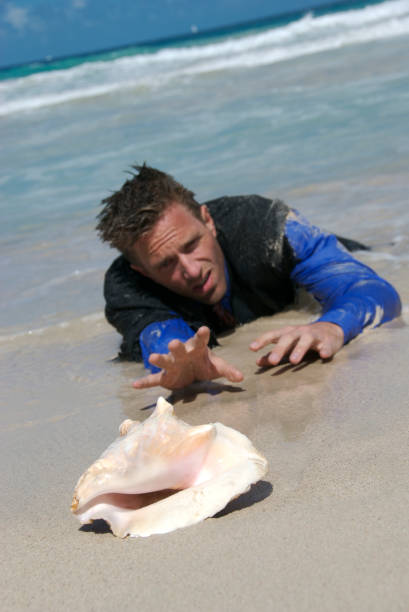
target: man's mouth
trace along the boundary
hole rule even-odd
[[[205,294],[210,290],[212,286],[211,271],[209,270],[206,274],[202,282],[193,286],[193,291],[196,293]]]

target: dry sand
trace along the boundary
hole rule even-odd
[[[1,428],[2,552],[1,608],[5,610],[213,610],[376,611],[407,610],[409,606],[408,461],[409,415],[407,385],[409,330],[402,319],[367,333],[348,345],[330,362],[313,361],[297,367],[284,366],[258,373],[248,342],[271,325],[310,320],[311,314],[291,312],[245,326],[224,340],[219,352],[242,368],[246,378],[241,385],[223,385],[223,381],[200,385],[172,396],[177,416],[194,425],[218,420],[245,433],[268,459],[270,467],[267,477],[234,502],[220,516],[169,534],[141,539],[117,539],[106,529],[81,528],[69,509],[73,488],[79,475],[117,435],[117,426],[126,417],[142,419],[149,415],[160,391],[137,392],[129,385],[142,371],[141,365],[113,363],[108,359],[115,354],[119,337],[101,319],[39,336],[25,337],[1,348],[3,403]]]

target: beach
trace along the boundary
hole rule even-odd
[[[3,604],[5,610],[73,609],[82,610],[136,609],[173,610],[265,610],[270,609],[291,610],[405,610],[408,599],[408,527],[407,523],[408,423],[406,380],[408,329],[395,322],[350,344],[330,363],[313,362],[296,368],[285,365],[259,375],[244,349],[255,334],[270,327],[266,319],[244,327],[224,341],[220,353],[235,360],[246,376],[242,385],[203,384],[175,398],[176,415],[192,424],[220,421],[245,433],[270,461],[267,477],[231,504],[221,516],[170,534],[121,540],[104,528],[101,534],[81,525],[68,511],[75,482],[82,472],[116,436],[119,423],[125,417],[141,419],[150,412],[159,392],[138,393],[128,386],[140,367],[94,361],[96,352],[108,353],[116,348],[113,333],[101,323],[98,336],[61,346],[58,341],[48,348],[47,369],[37,350],[27,347],[14,356],[2,360],[2,370],[13,383],[25,366],[30,375],[19,397],[13,392],[6,398],[8,423],[2,427],[2,489],[5,502],[2,507]]]
[[[47,609],[109,610],[113,608],[153,610],[268,610],[406,610],[409,593],[406,577],[409,563],[407,507],[408,449],[407,368],[409,364],[407,316],[366,333],[349,344],[331,361],[309,360],[296,367],[285,364],[261,373],[247,347],[254,337],[273,326],[311,321],[315,310],[310,305],[246,325],[222,340],[218,353],[242,369],[246,379],[235,386],[223,380],[198,384],[173,395],[164,390],[135,391],[130,383],[144,372],[141,365],[110,360],[116,353],[119,338],[102,317],[80,323],[67,335],[66,329],[53,330],[48,338],[30,337],[2,347],[3,408],[2,415],[2,488],[6,502],[2,507],[3,539],[3,606],[8,610]],[[177,416],[192,425],[219,421],[246,434],[269,461],[269,474],[215,518],[169,534],[133,539],[118,539],[105,527],[81,527],[68,508],[77,478],[116,437],[119,423],[125,418],[143,419],[150,414],[160,393],[174,403]],[[409,296],[403,272],[394,279],[406,304]]]
[[[0,351],[1,409],[2,570],[0,583],[3,610],[163,610],[404,611],[409,602],[408,471],[409,424],[407,372],[409,365],[409,245],[407,100],[409,94],[407,2],[383,2],[368,8],[327,15],[181,49],[173,48],[56,71],[1,81],[0,126],[9,146],[1,152],[2,225],[0,231],[2,294]],[[217,352],[244,372],[244,382],[232,385],[223,379],[195,385],[172,394],[163,389],[135,390],[131,383],[146,372],[140,364],[116,360],[121,337],[104,319],[102,289],[105,269],[117,254],[99,242],[94,230],[100,200],[122,184],[131,165],[145,159],[193,188],[200,202],[224,194],[252,193],[281,198],[319,226],[372,246],[355,255],[394,285],[402,299],[402,317],[352,339],[331,361],[309,358],[298,366],[283,365],[260,371],[248,346],[261,332],[284,325],[313,322],[320,307],[301,292],[293,309],[244,325],[221,339]],[[116,538],[104,523],[82,527],[69,510],[77,478],[118,435],[118,425],[126,418],[142,420],[150,416],[159,394],[174,403],[176,416],[193,425],[219,421],[244,433],[270,463],[265,477],[216,516],[191,527],[146,538]],[[68,85],[58,101],[54,95],[63,81]],[[126,81],[137,70],[138,82]]]

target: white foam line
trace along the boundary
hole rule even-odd
[[[304,43],[299,45],[295,45],[291,48],[278,48],[267,51],[263,54],[245,53],[239,56],[228,58],[224,58],[203,65],[185,69],[182,73],[191,75],[201,73],[243,67],[251,68],[259,66],[267,65],[301,57],[320,53],[348,46],[405,35],[409,33],[409,18],[394,24],[389,30],[385,30],[384,25],[370,31],[363,28],[356,32],[323,39],[309,43]]]
[[[62,285],[68,281],[73,280],[71,279],[79,280],[86,276],[99,272],[99,268],[88,268],[81,270],[77,269],[63,276],[59,276],[52,278],[45,282],[35,286],[29,288],[21,292],[19,301],[23,301],[33,294],[38,294],[39,291]]]
[[[0,344],[5,343],[12,342],[21,338],[34,336],[35,337],[41,336],[48,332],[51,332],[55,330],[68,329],[72,326],[79,323],[81,324],[86,323],[97,323],[106,319],[103,312],[96,312],[68,321],[63,321],[57,324],[52,325],[39,328],[24,330],[11,334],[0,335]]]
[[[47,106],[51,106],[65,103],[87,98],[102,96],[124,88],[121,83],[114,83],[109,85],[79,89],[70,93],[66,92],[59,94],[42,95],[25,100],[21,100],[0,106],[0,116],[4,116],[13,113],[24,111],[32,111]]]

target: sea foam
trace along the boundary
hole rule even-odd
[[[311,12],[300,19],[282,26],[253,30],[213,42],[213,38],[199,44],[184,45],[131,55],[107,61],[87,61],[69,69],[43,72],[20,78],[6,80],[0,83],[0,116],[27,111],[35,111],[48,106],[109,95],[128,90],[142,91],[147,88],[156,89],[163,87],[170,81],[210,72],[255,67],[324,52],[351,45],[407,35],[409,31],[409,3],[405,0],[394,0],[358,9],[316,16]]]

